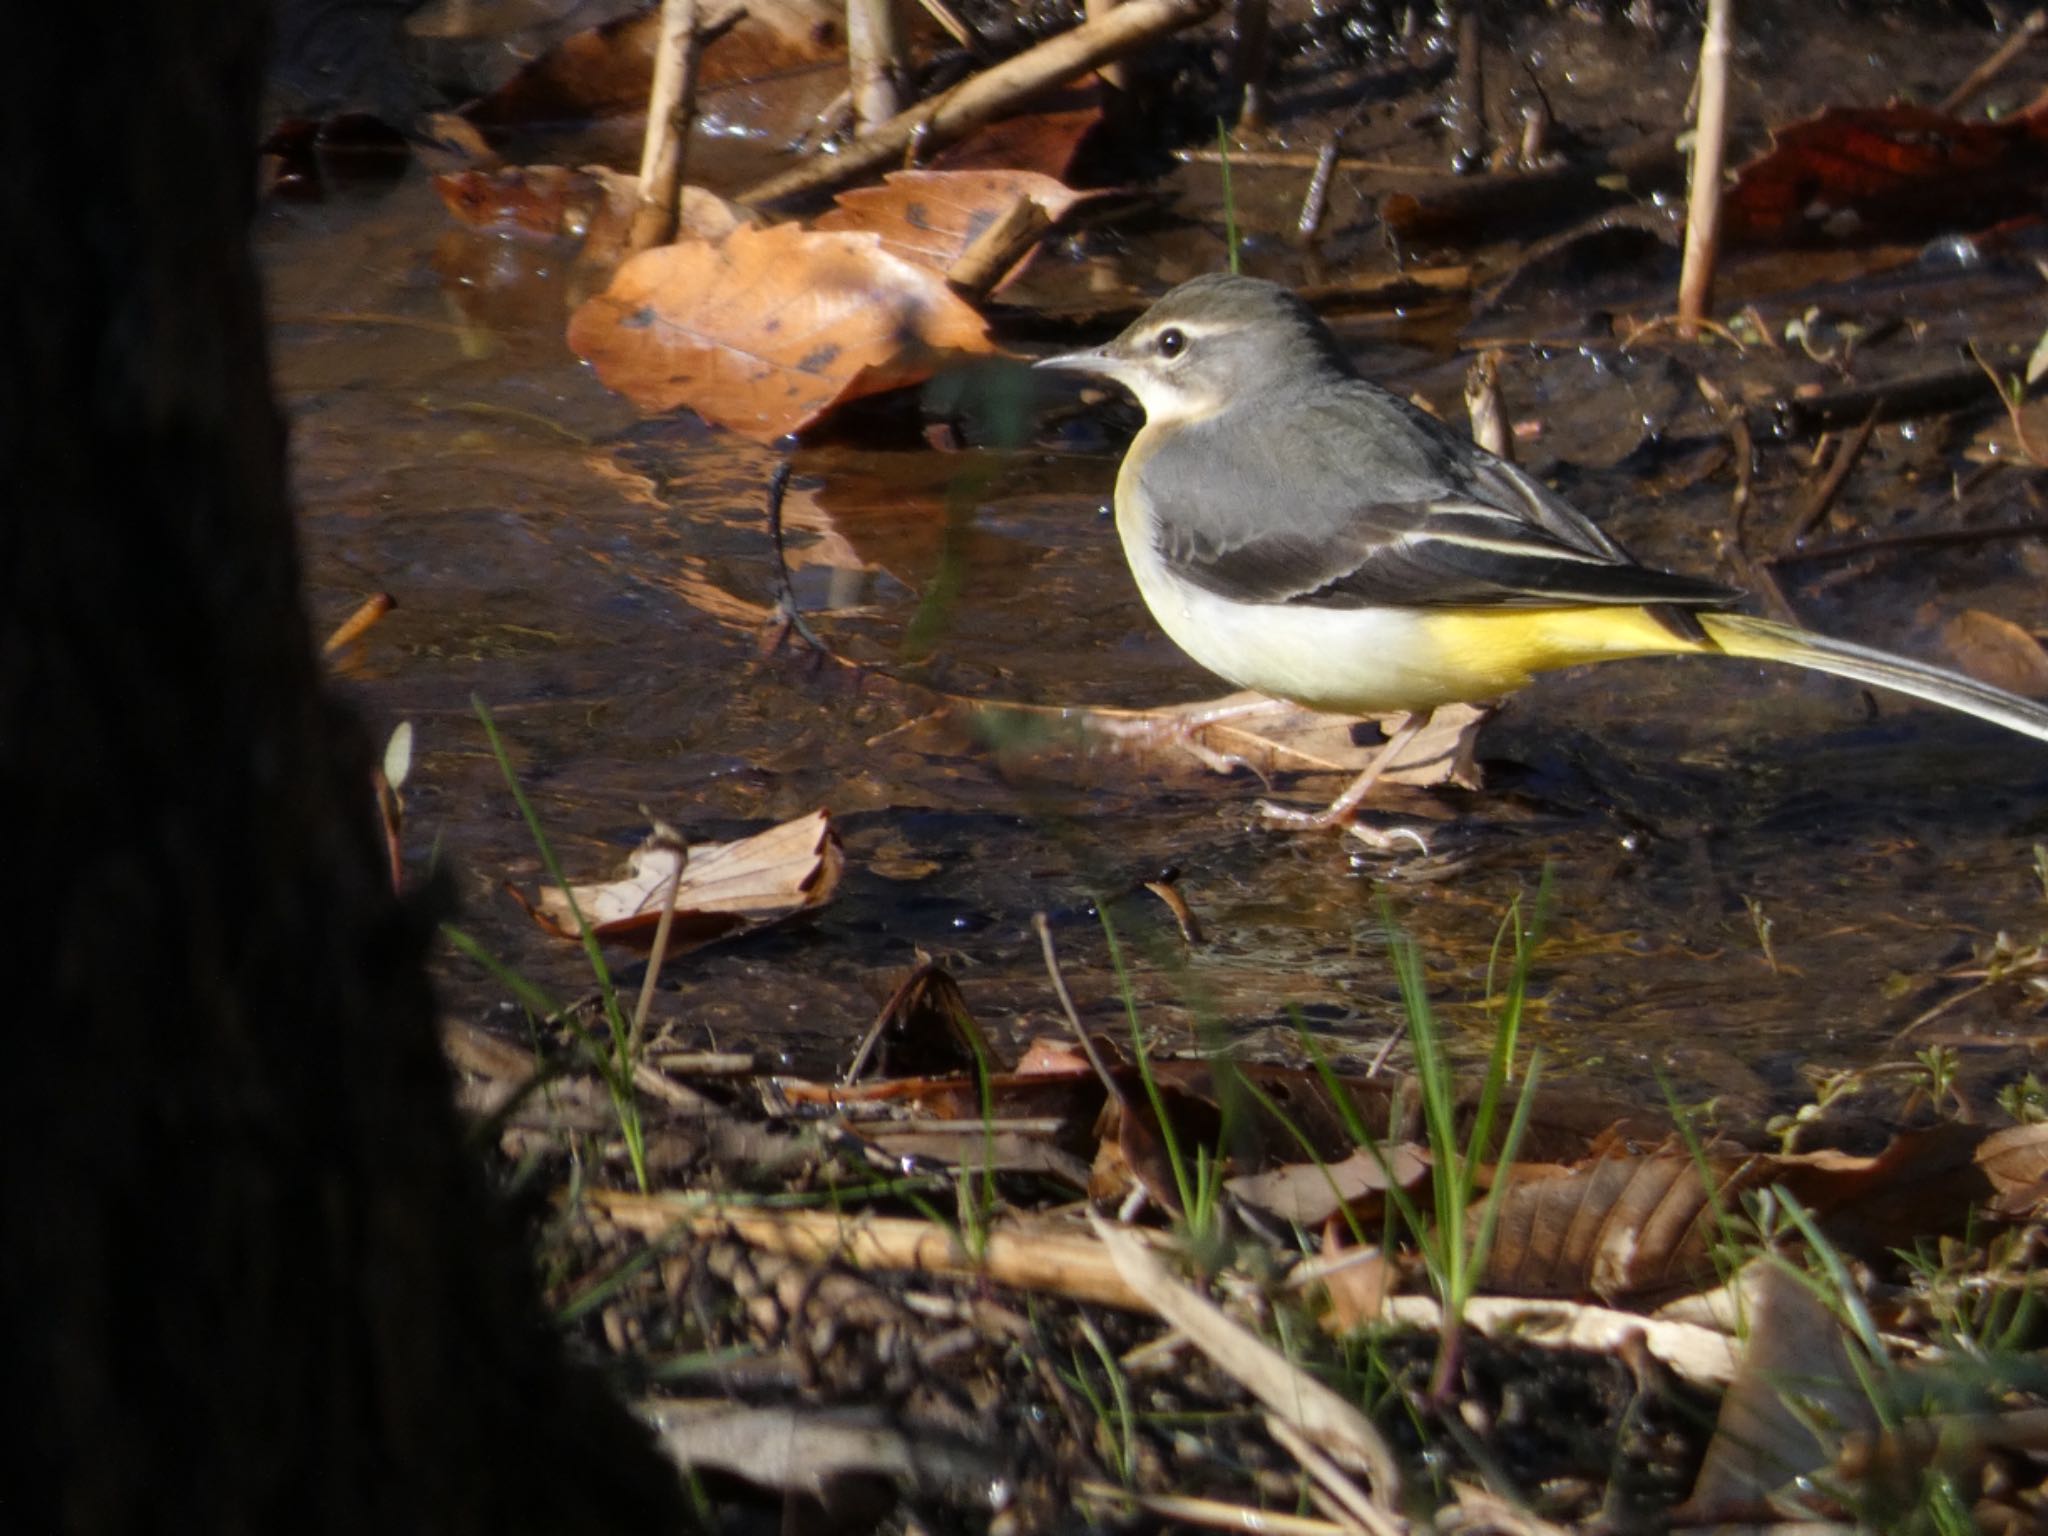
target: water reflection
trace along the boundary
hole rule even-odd
[[[418,177],[381,201],[273,210],[265,234],[280,384],[292,414],[314,607],[329,622],[379,588],[401,604],[351,662],[347,683],[376,721],[417,724],[409,854],[455,870],[466,928],[557,997],[589,989],[574,948],[543,939],[499,892],[501,882],[537,883],[537,861],[472,716],[472,694],[489,701],[566,867],[601,875],[641,836],[641,804],[697,835],[720,838],[824,804],[840,815],[851,867],[840,898],[813,923],[681,962],[662,1009],[684,1039],[785,1050],[815,1069],[847,1050],[919,947],[945,960],[998,1034],[1055,1028],[1028,922],[1034,909],[1055,913],[1070,977],[1091,1018],[1116,1028],[1122,1012],[1090,904],[1107,899],[1134,940],[1141,1015],[1176,1045],[1199,1026],[1270,1044],[1296,1009],[1340,1046],[1369,1051],[1395,1023],[1395,987],[1384,961],[1382,899],[1419,939],[1449,1019],[1482,1044],[1484,976],[1501,913],[1555,869],[1553,938],[1539,960],[1531,1034],[1554,1057],[1635,1089],[1668,1066],[1687,1098],[1718,1094],[1735,1110],[1788,1092],[1801,1062],[1870,1060],[1925,999],[1917,982],[1999,927],[2032,933],[2044,914],[2029,844],[2043,833],[2048,764],[2033,743],[1887,700],[1873,721],[1853,688],[1731,664],[1636,662],[1546,681],[1514,703],[1482,741],[1493,787],[1447,798],[1451,879],[1385,882],[1329,838],[1293,838],[1253,826],[1254,783],[1188,773],[1161,782],[1119,760],[1005,774],[983,743],[917,746],[899,730],[940,693],[1050,703],[1154,704],[1220,692],[1179,657],[1143,615],[1103,517],[1114,454],[820,450],[802,455],[787,515],[795,592],[830,645],[882,680],[762,642],[775,588],[761,505],[772,453],[686,419],[641,423],[561,347],[563,278],[542,253],[510,249],[473,270],[538,274],[501,292],[473,277],[450,287],[443,215]],[[1583,392],[1551,391],[1542,406],[1556,444],[1609,445],[1619,418],[1598,380],[1625,394],[1628,438],[1571,472],[1570,492],[1648,554],[1707,569],[1698,530],[1724,518],[1726,487],[1700,480],[1638,506],[1626,466],[1650,409],[1678,410],[1660,368],[1602,369]],[[1822,626],[1908,643],[1891,614],[1934,578],[1913,572],[1903,587],[1868,586],[1808,612]],[[1190,954],[1141,883],[1171,866],[1213,941]],[[441,966],[449,1006],[478,1017],[501,989],[451,958]],[[2011,999],[1985,998],[1943,1022],[1964,1032],[2024,1025]],[[1388,803],[1408,813],[1439,803],[1409,793]]]

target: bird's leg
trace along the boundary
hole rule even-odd
[[[1197,733],[1209,726],[1254,714],[1272,707],[1272,700],[1261,696],[1218,704],[1182,713],[1125,718],[1098,716],[1091,721],[1090,728],[1113,739],[1140,741],[1149,746],[1166,743],[1188,753],[1213,772],[1226,776],[1239,767],[1258,773],[1248,761],[1235,755],[1216,751],[1196,739]]]
[[[1430,711],[1408,712],[1364,771],[1322,812],[1308,812],[1264,802],[1259,803],[1261,812],[1272,823],[1307,830],[1326,828],[1346,820],[1368,796],[1378,780],[1429,722]],[[1393,835],[1407,837],[1420,844],[1422,840],[1414,833],[1404,831]],[[1366,842],[1375,842],[1377,837],[1361,834]]]

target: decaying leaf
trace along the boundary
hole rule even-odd
[[[957,733],[1001,742],[1011,766],[1056,764],[1064,755],[1133,760],[1157,778],[1181,778],[1242,769],[1261,776],[1288,773],[1359,773],[1384,746],[1389,724],[1321,713],[1249,692],[1221,698],[1146,710],[961,703],[933,713],[905,728],[912,735]],[[1476,705],[1453,705],[1440,709],[1385,774],[1382,782],[1420,787],[1451,786],[1476,789],[1482,781],[1476,758],[1477,731],[1492,711]],[[1018,729],[1043,720],[1041,730]]]
[[[1827,1463],[1830,1453],[1816,1426],[1824,1426],[1829,1442],[1845,1431],[1875,1427],[1876,1410],[1850,1359],[1850,1344],[1841,1323],[1812,1291],[1770,1258],[1753,1259],[1741,1277],[1748,1328],[1737,1371],[1721,1404],[1712,1441],[1686,1509],[1709,1521],[1719,1512],[1751,1507],[1769,1493]]]
[[[1832,1241],[1850,1253],[1874,1253],[1958,1226],[1991,1195],[1991,1179],[1975,1158],[1986,1133],[1977,1126],[1942,1125],[1899,1135],[1876,1156],[1857,1156],[1827,1149],[1799,1155],[1695,1156],[1683,1149],[1604,1157],[1551,1167],[1517,1164],[1504,1195],[1484,1281],[1488,1289],[1529,1296],[1596,1295],[1609,1300],[1687,1287],[1709,1272],[1721,1212],[1739,1210],[1743,1192],[1780,1184],[1811,1210]]]
[[[849,1083],[870,1075],[929,1075],[958,1071],[973,1072],[977,1066],[996,1059],[957,982],[945,969],[928,960],[921,960],[883,1003],[875,1021],[863,1039],[844,1075]]]
[[[1974,463],[2008,463],[2026,467],[2040,467],[2041,456],[2048,451],[2048,399],[2036,394],[1988,421],[1978,429],[1964,452],[1967,459]]]
[[[1955,615],[1942,626],[1942,639],[1952,660],[1965,673],[1984,682],[2031,699],[2048,697],[2048,654],[2029,631],[1998,615],[1972,608]]]
[[[933,168],[948,170],[1027,170],[1056,179],[1067,177],[1085,140],[1102,120],[1101,88],[1094,85],[1075,85],[1043,100],[1039,111],[1006,117],[978,128],[962,140],[940,151],[932,162]]]
[[[480,126],[492,128],[575,122],[644,113],[650,92],[661,19],[658,5],[571,35],[525,66],[507,84],[463,108],[463,115]],[[709,0],[700,8],[699,31],[710,39],[700,59],[699,90],[705,97],[721,86],[744,83],[830,57],[837,45],[841,20],[813,0],[780,0],[774,5],[741,5],[732,0]]]
[[[569,346],[595,366],[607,385],[651,412],[685,408],[765,442],[801,429],[840,403],[927,379],[946,354],[992,352],[985,322],[938,277],[885,252],[875,235],[816,232],[780,226],[762,230],[739,228],[719,244],[693,240],[640,253],[621,266],[607,291],[580,306],[569,323]]]
[[[592,175],[551,164],[457,171],[433,176],[434,190],[457,221],[472,227],[544,238],[582,235],[605,198],[607,189]]]
[[[668,946],[671,955],[774,923],[823,904],[834,893],[845,861],[827,811],[819,810],[737,841],[691,846],[684,866]],[[645,844],[629,858],[629,875],[621,880],[573,887],[571,892],[544,886],[533,904],[513,893],[540,924],[561,938],[576,938],[578,929],[569,896],[602,940],[644,946],[651,943],[675,874],[675,854]]]
[[[1417,1187],[1430,1171],[1426,1155],[1412,1143],[1382,1148],[1384,1156],[1366,1148],[1335,1164],[1291,1163],[1266,1172],[1229,1179],[1225,1187],[1236,1197],[1284,1221],[1307,1227],[1319,1226],[1354,1201],[1383,1194],[1392,1182],[1409,1191]]]
[[[881,239],[883,248],[907,261],[942,274],[951,270],[975,239],[1023,201],[1034,203],[1055,223],[1087,196],[1048,176],[1028,171],[990,170],[915,170],[889,173],[882,185],[852,188],[836,195],[834,208],[813,221],[815,230],[871,231]]]
[[[2034,1123],[2012,1127],[1992,1133],[1977,1150],[1977,1163],[1996,1190],[1995,1212],[2010,1219],[2039,1219],[2039,1213],[2048,1203],[2048,1124]]]
[[[1887,237],[1923,239],[1946,230],[1980,230],[2037,208],[2039,155],[2048,132],[2048,103],[2040,102],[1997,123],[1963,119],[1904,102],[1877,108],[1833,108],[1775,131],[1771,149],[1740,169],[1722,201],[1722,239],[1747,244],[1852,243]]]
[[[548,239],[581,239],[578,261],[584,268],[614,266],[625,254],[625,240],[637,203],[638,177],[593,164],[574,170],[559,166],[534,165],[456,171],[433,177],[436,192],[459,223],[496,233]],[[760,224],[761,217],[699,186],[683,186],[678,209],[678,235],[716,243],[742,224]]]

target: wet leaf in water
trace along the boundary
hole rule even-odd
[[[1739,170],[1723,202],[1723,239],[1750,244],[1837,244],[1891,237],[1924,239],[1948,230],[1979,230],[2037,209],[2041,147],[2048,134],[2048,100],[2000,122],[1968,121],[1918,106],[1899,104],[1878,108],[1832,108],[1776,131],[1771,149]]]
[[[607,197],[607,187],[594,176],[560,166],[538,165],[486,170],[468,170],[434,176],[434,189],[455,219],[471,227],[547,238],[582,235]]]
[[[452,215],[464,225],[493,233],[582,240],[576,259],[579,271],[594,275],[585,291],[625,257],[627,240],[638,199],[638,177],[593,164],[576,170],[544,164],[449,172],[433,177],[434,188]],[[763,224],[761,215],[701,187],[686,184],[679,193],[678,236],[716,244],[738,227]]]
[[[1056,179],[1067,177],[1084,141],[1102,119],[1098,87],[1088,86],[1066,89],[1037,112],[1005,118],[977,129],[966,138],[940,152],[932,161],[932,169],[1028,171]]]
[[[868,1075],[934,1074],[952,1071],[971,1071],[996,1059],[956,981],[941,967],[926,960],[915,967],[882,1006],[846,1073],[849,1082]]]
[[[542,123],[569,123],[644,113],[652,84],[654,51],[660,30],[659,6],[571,35],[527,65],[505,85],[463,108],[463,116],[482,127],[513,127]],[[731,0],[708,0],[700,9],[699,32],[709,39],[700,57],[698,85],[701,94],[725,85],[745,83],[834,56],[840,46],[838,21],[824,7],[802,0],[761,7],[759,17]]]
[[[683,869],[668,946],[670,955],[774,923],[823,904],[834,894],[845,862],[828,813],[820,810],[734,842],[692,845]],[[572,887],[575,904],[601,940],[647,947],[652,941],[675,876],[675,854],[650,843],[632,854],[626,879]],[[532,904],[516,891],[511,892],[542,926],[562,938],[576,939],[579,929],[566,891],[544,886]]]
[[[2037,468],[2048,458],[2048,399],[2037,396],[1995,417],[1976,433],[1964,456],[1973,463],[2005,463]]]
[[[1942,640],[1952,661],[1966,674],[1999,688],[2031,698],[2048,698],[2048,655],[2032,634],[2012,621],[1980,609],[1969,609],[1950,618],[1942,627]]]
[[[953,739],[957,734],[993,740],[1010,768],[1048,769],[1071,757],[1137,762],[1149,776],[1172,780],[1245,770],[1264,777],[1279,773],[1359,773],[1372,763],[1397,715],[1366,722],[1247,692],[1192,703],[1144,709],[1023,705],[992,701],[959,701],[903,728],[911,742]],[[1442,708],[1382,776],[1388,785],[1477,787],[1482,781],[1475,754],[1477,731],[1492,712],[1479,706],[1455,705]]]
[[[371,114],[351,111],[320,121],[290,118],[279,123],[259,147],[258,188],[261,196],[317,202],[333,189],[397,181],[411,161],[411,148],[402,133]]]
[[[815,232],[781,226],[765,230],[739,229],[721,244],[690,241],[641,253],[622,265],[608,290],[579,307],[569,325],[569,346],[595,366],[607,385],[650,411],[691,408],[707,419],[767,442],[810,425],[840,403],[922,381],[935,371],[945,354],[992,352],[985,323],[937,277],[883,251],[876,236]]]
[[[835,197],[836,207],[813,221],[818,230],[871,231],[880,237],[883,248],[907,261],[942,274],[949,272],[977,237],[1023,202],[1034,203],[1054,223],[1088,195],[1047,176],[1017,170],[917,170],[888,173],[883,185],[848,189]]]

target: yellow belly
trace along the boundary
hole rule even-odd
[[[1509,691],[1527,683],[1535,674],[1596,661],[1648,655],[1695,653],[1716,649],[1708,641],[1683,638],[1643,607],[1581,607],[1552,609],[1421,610],[1420,626],[1443,671],[1486,682],[1493,692]]]

